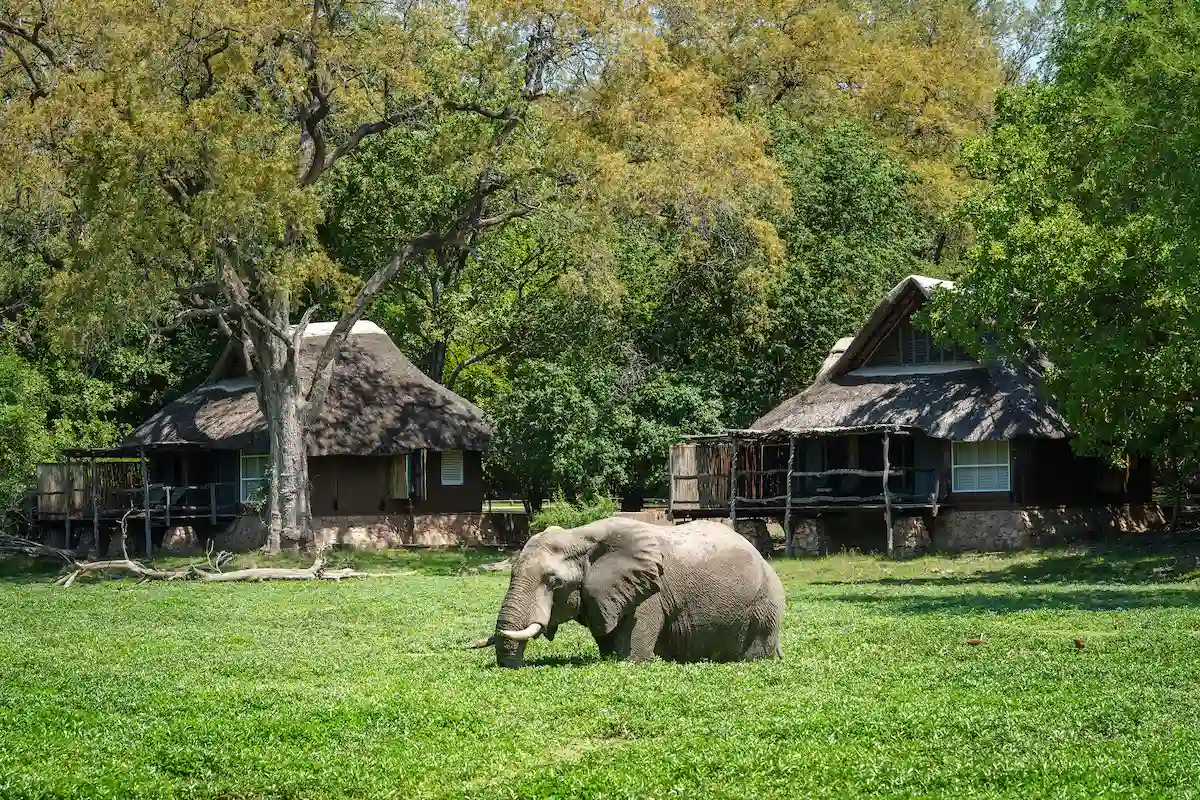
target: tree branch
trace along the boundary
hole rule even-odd
[[[184,311],[177,315],[171,324],[155,329],[156,334],[163,335],[178,330],[189,322],[202,319],[218,318],[223,319],[225,315],[238,312],[229,308],[212,306],[208,307],[195,308]]]
[[[241,317],[248,318],[262,329],[277,337],[287,344],[291,345],[291,339],[285,331],[265,316],[251,303],[249,290],[239,276],[228,253],[223,246],[218,245],[215,249],[221,269],[220,274],[226,288],[226,293]]]
[[[360,319],[379,291],[416,257],[438,247],[446,238],[431,229],[420,234],[409,241],[395,253],[391,260],[368,279],[360,289],[349,309],[345,311],[333,329],[316,361],[311,384],[306,395],[306,401],[303,413],[306,423],[319,410],[324,401],[332,375],[333,358],[352,328]]]
[[[306,329],[310,322],[312,317],[318,306],[312,306],[305,311],[301,319],[294,329],[292,343],[293,350],[298,352],[300,344]]]
[[[487,349],[466,359],[458,364],[452,372],[444,384],[447,389],[453,390],[454,386],[464,369],[470,366],[483,361],[502,352],[510,347],[511,342],[506,342]]]
[[[45,26],[44,21],[39,21],[32,33],[20,27],[0,19],[0,32],[6,32],[27,42],[38,50],[55,66],[59,66],[60,62],[58,57],[52,48],[40,41],[40,32]]]
[[[337,147],[334,152],[325,158],[321,170],[322,172],[330,168],[341,158],[357,149],[364,139],[389,130],[417,117],[422,110],[428,109],[430,105],[428,101],[422,101],[413,106],[376,122],[360,124],[342,144]]]

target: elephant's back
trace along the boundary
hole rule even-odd
[[[710,521],[696,521],[665,530],[664,584],[684,602],[666,603],[677,608],[679,632],[687,638],[711,636],[722,640],[718,630],[729,625],[742,629],[748,622],[776,628],[783,612],[784,598],[782,586],[776,573],[753,545],[742,536],[723,524]]]
[[[758,550],[744,537],[725,524],[710,520],[696,520],[677,526],[663,527],[664,537],[669,541],[669,550],[677,555],[682,563],[701,563],[715,558],[744,560],[761,564],[764,560]]]

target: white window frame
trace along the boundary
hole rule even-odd
[[[450,450],[441,452],[440,457],[440,475],[441,485],[446,486],[463,486],[465,477],[465,461],[463,451],[459,450]],[[451,462],[457,462],[457,474],[452,473],[448,474],[447,469],[448,460]]]
[[[266,460],[261,474],[265,475],[270,465],[270,453],[247,453],[239,451],[239,498],[242,503],[250,502],[252,493],[247,493],[247,484],[254,484],[265,488],[264,478],[247,478],[245,466],[247,460]]]
[[[970,493],[1005,493],[1011,491],[1011,449],[1009,440],[987,440],[989,444],[993,443],[1002,445],[1002,456],[1003,460],[992,463],[976,463],[962,466],[958,462],[958,451],[960,447],[980,445],[984,442],[951,441],[952,459],[952,492],[961,494]],[[987,468],[993,469],[1003,467],[1004,485],[1000,487],[966,489],[960,486],[959,475],[961,471],[982,469]]]

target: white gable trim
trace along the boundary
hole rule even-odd
[[[954,282],[918,275],[909,275],[898,283],[876,305],[866,321],[855,334],[849,344],[827,369],[823,368],[818,378],[832,378],[844,373],[847,361],[852,357],[857,357],[859,351],[869,336],[873,334],[886,316],[889,309],[896,304],[910,286],[914,286],[928,299],[940,288],[954,290]],[[872,354],[866,354],[867,359]]]
[[[332,334],[338,322],[320,322],[310,323],[306,326],[302,338],[311,338],[326,337]],[[350,335],[386,335],[385,331],[373,322],[366,320],[360,320],[351,328]],[[294,333],[296,327],[291,325],[289,332]]]
[[[844,374],[854,377],[889,377],[928,374],[942,374],[954,372],[980,369],[983,365],[975,360],[958,362],[951,364],[925,364],[898,366],[865,366],[851,370]]]

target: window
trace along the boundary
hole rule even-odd
[[[256,498],[256,494],[266,490],[266,477],[270,462],[270,456],[265,454],[242,454],[241,459],[241,488],[240,498],[242,502],[248,502]]]
[[[1008,492],[1010,487],[1009,441],[981,441],[979,442],[953,442],[952,459],[952,491],[957,492]]]
[[[938,346],[930,333],[916,329],[908,320],[904,320],[878,345],[868,362],[868,366],[906,366],[936,364],[957,364],[970,363],[972,358],[956,348],[946,348]]]
[[[463,457],[462,451],[446,451],[441,453],[441,485],[446,486],[457,486],[464,484]]]

